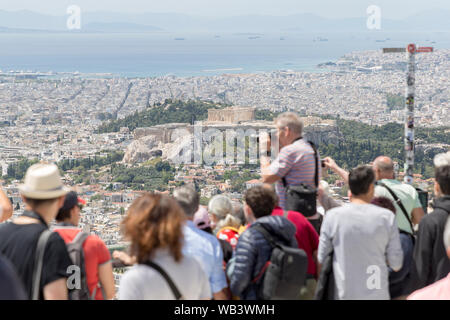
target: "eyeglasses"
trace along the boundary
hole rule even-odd
[[[83,208],[83,207],[84,206],[79,204],[78,206],[80,210],[81,212]]]

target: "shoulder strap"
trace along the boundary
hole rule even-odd
[[[270,244],[273,248],[274,247],[278,246],[278,242],[261,224],[259,224],[254,227],[254,228],[259,231]]]
[[[414,234],[414,228],[411,220],[406,210],[401,201],[397,196],[394,191],[385,184],[381,182],[377,182],[377,185],[379,185],[387,189],[388,191],[392,196],[404,215],[409,223],[411,230],[412,234]]]
[[[172,291],[177,301],[178,300],[182,300],[183,298],[182,294],[180,292],[170,277],[160,266],[155,263],[151,261],[145,261],[144,264],[154,269],[161,274],[161,276],[165,279]]]
[[[72,240],[71,244],[78,245],[82,246],[83,244],[86,240],[89,235],[88,233],[81,231],[75,236],[76,237]]]
[[[40,234],[36,249],[33,274],[32,277],[32,295],[31,300],[39,300],[40,286],[42,271],[45,248],[49,238],[52,233],[50,230],[46,229]]]
[[[98,288],[100,288],[103,299],[104,300],[106,300],[106,294],[104,289],[100,282],[98,282],[95,287],[92,294],[91,293],[90,300],[96,300],[96,295]]]
[[[318,161],[319,163],[318,157],[318,153],[316,147],[314,143],[310,141],[307,142],[311,145],[311,146],[314,152],[315,166],[315,185],[317,189],[319,185],[319,180],[318,178],[319,172]]]
[[[319,174],[318,161],[318,153],[316,147],[314,143],[310,141],[307,141],[310,145],[312,148],[314,152],[315,166],[315,185],[317,189],[319,185],[318,172]],[[287,186],[287,182],[284,176],[281,180],[285,189]],[[294,141],[294,142],[298,140],[303,139],[301,138]]]

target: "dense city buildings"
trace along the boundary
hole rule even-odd
[[[404,96],[406,59],[404,54],[384,55],[379,51],[349,53],[337,61],[321,64],[322,72],[277,71],[253,74],[225,74],[218,76],[181,78],[170,76],[151,78],[86,78],[79,75],[38,74],[28,77],[17,77],[10,73],[0,73],[0,107],[3,112],[0,118],[0,161],[3,176],[8,175],[8,166],[23,159],[34,159],[60,163],[66,160],[108,158],[111,152],[122,152],[126,154],[122,163],[124,168],[144,165],[154,158],[163,156],[164,160],[171,160],[167,138],[175,128],[188,128],[194,123],[162,125],[131,130],[124,128],[117,132],[99,134],[94,132],[104,121],[123,118],[168,99],[209,101],[235,106],[228,109],[210,110],[205,125],[214,128],[271,128],[271,122],[255,121],[255,111],[263,109],[275,112],[294,110],[303,116],[306,129],[313,139],[327,139],[337,144],[341,138],[333,120],[322,120],[317,115],[337,117],[378,125],[394,122],[403,123],[404,106],[400,97]],[[120,244],[119,225],[125,211],[129,204],[145,190],[144,181],[140,188],[131,188],[123,181],[113,181],[111,165],[89,167],[88,175],[78,180],[80,169],[76,167],[64,171],[65,182],[74,187],[80,195],[89,201],[84,211],[82,226],[100,236],[108,246]],[[417,69],[416,124],[423,127],[450,126],[450,91],[450,50],[436,50],[433,54],[417,55]],[[241,201],[242,190],[258,184],[259,172],[258,166],[217,163],[205,165],[193,164],[174,165],[174,172],[162,177],[167,186],[163,192],[167,192],[184,183],[195,183],[198,187],[203,199],[207,199],[219,193],[225,193],[236,201]],[[20,180],[9,180],[4,186],[19,215],[23,205],[17,189]],[[331,189],[342,197],[346,196],[340,180],[334,179]],[[417,175],[416,182],[426,187],[432,183]],[[145,149],[152,138],[152,148]]]

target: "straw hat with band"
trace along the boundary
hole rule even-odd
[[[20,193],[25,197],[31,199],[41,200],[54,199],[66,195],[70,190],[68,187],[64,186],[57,166],[53,164],[35,164],[28,169],[25,176],[24,184],[20,185],[19,188]]]

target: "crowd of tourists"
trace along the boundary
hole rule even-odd
[[[437,155],[434,162],[435,172],[433,211],[426,214],[428,203],[422,202],[416,188],[397,179],[392,159],[382,155],[369,164],[359,166],[348,171],[341,168],[329,157],[322,159],[314,144],[303,138],[303,121],[294,113],[283,113],[275,119],[280,150],[274,162],[267,156],[261,156],[261,184],[245,191],[242,203],[236,203],[221,193],[211,198],[207,206],[200,205],[200,195],[192,185],[180,186],[170,195],[149,191],[134,201],[129,207],[121,224],[121,231],[129,246],[125,251],[110,252],[100,238],[78,227],[86,202],[62,183],[58,168],[52,164],[36,164],[30,167],[19,190],[26,206],[24,213],[12,220],[13,207],[4,192],[0,190],[0,299],[35,300],[104,300],[117,298],[123,300],[167,300],[176,299],[253,300],[286,299],[296,300],[389,299],[450,299],[450,152]],[[348,186],[349,203],[342,203],[330,197],[327,185],[322,179],[322,170],[331,170],[342,178]],[[116,293],[112,260],[120,261],[126,268]],[[260,143],[272,143],[269,139]]]

